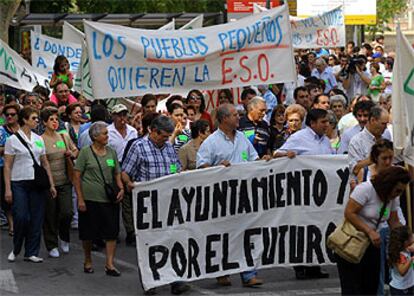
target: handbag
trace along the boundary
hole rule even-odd
[[[330,234],[327,240],[327,247],[331,249],[339,256],[347,261],[351,263],[358,264],[361,260],[365,253],[370,243],[369,237],[363,232],[356,229],[352,223],[345,219],[341,224],[337,226],[335,230]],[[387,203],[384,203],[380,211],[380,216],[376,224],[376,230],[385,212],[386,207]]]
[[[74,165],[73,158],[72,160],[71,156],[65,156],[66,170],[67,176],[70,182],[73,183]],[[65,144],[66,148],[66,151],[69,151],[69,147],[66,142],[63,134],[60,134],[60,135],[62,139]]]
[[[114,182],[110,183],[107,183],[104,176],[102,168],[96,154],[95,153],[92,148],[92,146],[90,146],[91,151],[94,156],[99,168],[101,176],[103,180],[104,185],[104,189],[107,197],[112,203],[116,203],[117,201],[117,196],[119,192],[120,191],[118,187]]]
[[[33,154],[33,153],[26,142],[17,131],[15,134],[16,136],[29,152],[31,156],[33,161],[34,175],[34,189],[39,190],[37,191],[49,190],[51,186],[50,182],[49,177],[46,170],[40,165],[37,162]]]

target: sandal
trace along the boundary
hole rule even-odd
[[[94,270],[92,266],[88,267],[87,268],[84,264],[84,273],[90,274],[94,273]]]

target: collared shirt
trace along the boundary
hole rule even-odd
[[[117,155],[118,161],[122,160],[123,153],[125,148],[128,141],[132,139],[137,138],[138,135],[136,129],[131,126],[127,124],[126,127],[126,135],[127,136],[123,137],[116,128],[114,124],[115,123],[113,123],[108,126],[108,134],[109,138],[108,141],[108,145],[114,150],[115,150]]]
[[[226,160],[233,164],[251,161],[258,159],[258,155],[255,149],[248,139],[247,140],[243,133],[239,131],[235,131],[235,136],[233,141],[229,138],[218,128],[214,133],[209,136],[201,145],[197,153],[197,167],[204,165],[214,166],[219,165],[222,161]]]
[[[325,83],[325,94],[328,94],[330,91],[332,89],[336,87],[337,87],[337,82],[332,70],[330,67],[326,67],[324,71],[321,74],[317,69],[313,69],[312,74],[312,76],[316,77],[319,79],[323,80]]]
[[[363,81],[359,74],[355,73],[356,74],[350,74],[350,84],[348,89],[346,89],[348,97],[348,98],[352,98],[358,95],[366,95],[367,93],[368,87],[369,85]],[[367,69],[367,71],[363,72],[363,76],[364,75],[368,77],[371,78],[370,74]]]
[[[6,142],[4,155],[13,155],[14,159],[13,164],[11,170],[11,181],[34,180],[34,173],[33,160],[28,150],[14,134]],[[32,152],[38,164],[41,165],[39,157],[46,154],[45,144],[43,138],[31,131],[30,141],[27,137],[23,131],[19,129],[18,133],[28,145]]]
[[[359,124],[349,129],[345,130],[344,134],[341,136],[341,140],[340,147],[338,151],[338,154],[347,154],[348,152],[350,142],[352,138],[363,130],[365,128],[361,127]],[[389,129],[387,128],[382,135],[382,139],[386,139],[391,141],[392,139]]]
[[[332,149],[330,141],[328,137],[324,135],[320,136],[313,131],[310,127],[306,127],[290,136],[282,146],[276,151],[281,152],[294,151],[298,155],[319,155],[334,154],[334,150]]]
[[[172,145],[167,141],[161,149],[156,145],[155,145],[149,137],[144,137],[133,143],[125,158],[124,162],[122,164],[122,170],[126,172],[133,181],[141,182],[139,181],[147,181],[171,174],[180,172],[181,168],[181,165],[177,155]]]
[[[176,152],[178,153],[179,149],[186,144],[191,140],[191,131],[187,129],[183,129],[181,133],[174,139],[174,143],[173,145]]]
[[[270,130],[268,124],[263,120],[256,124],[248,118],[247,114],[240,118],[239,125],[239,130],[244,133],[245,137],[251,142],[259,155],[260,158],[267,153],[268,147],[268,143],[270,135]],[[256,137],[260,139],[255,144],[255,139]]]
[[[350,112],[341,117],[341,118],[338,123],[338,125],[337,127],[340,134],[341,135],[343,135],[346,130],[355,126],[358,125],[358,122],[354,115]]]
[[[271,90],[267,90],[263,95],[263,98],[266,102],[267,111],[266,112],[266,116],[265,120],[269,122],[272,111],[277,104],[277,99],[276,97]]]
[[[372,146],[375,144],[376,140],[375,136],[370,133],[366,127],[361,132],[357,133],[350,141],[348,149],[348,162],[350,171],[353,172],[353,170],[358,161],[366,159],[369,155],[371,151]]]

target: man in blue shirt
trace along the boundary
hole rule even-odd
[[[316,60],[315,65],[315,69],[312,70],[312,74],[311,75],[318,78],[319,79],[323,80],[325,84],[325,88],[324,92],[325,94],[329,94],[329,93],[332,89],[337,88],[337,82],[332,70],[327,64],[323,58],[320,58]]]
[[[312,109],[307,113],[306,122],[307,127],[295,133],[288,138],[284,145],[275,152],[274,157],[282,157],[286,156],[292,158],[298,155],[319,155],[334,154],[334,151],[331,146],[329,139],[326,135],[327,130],[329,126],[328,114],[326,110],[320,109]],[[330,277],[328,273],[322,272],[319,266],[296,266],[294,267],[297,279],[324,278]]]
[[[230,104],[223,104],[218,107],[216,116],[219,123],[219,128],[202,143],[197,153],[197,168],[205,168],[220,165],[229,166],[233,164],[252,161],[259,159],[258,154],[253,146],[243,133],[237,130],[239,126],[239,115],[235,107]],[[247,287],[251,287],[263,284],[263,281],[257,277],[257,271],[254,270],[241,273],[243,286]],[[229,276],[224,276],[217,278],[219,284],[225,286],[232,285]],[[264,157],[264,159],[269,159],[269,157]]]
[[[268,122],[270,122],[270,117],[273,110],[276,105],[278,104],[276,96],[273,93],[269,88],[268,85],[260,85],[259,84],[258,89],[261,94],[261,95],[266,102],[267,108],[265,120]]]

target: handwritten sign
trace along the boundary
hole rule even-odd
[[[191,89],[199,89],[203,90],[282,82],[295,80],[296,75],[291,40],[290,26],[288,20],[287,5],[257,15],[253,15],[232,23],[191,30],[174,31],[174,33],[154,30],[144,30],[94,22],[84,21],[94,96],[100,98],[131,96],[141,95],[148,92],[159,93],[185,92]]]
[[[0,84],[4,84],[18,89],[22,89],[28,91],[32,91],[33,87],[39,84],[45,87],[49,88],[48,80],[46,76],[45,76],[40,73],[35,69],[16,52],[12,49],[4,42],[0,38]]]
[[[80,44],[73,43],[54,38],[31,31],[31,40],[32,62],[33,67],[37,68],[39,72],[43,73],[47,77],[51,78],[53,71],[54,61],[58,55],[64,55],[68,60],[70,65],[70,69],[72,73],[76,73],[79,66],[82,52],[82,49]]]
[[[320,48],[323,47],[327,48],[332,47],[344,47],[346,42],[345,27],[344,14],[342,6],[321,14],[306,18],[299,18],[290,16],[290,20],[292,28],[292,41],[294,49]],[[253,13],[260,13],[268,10],[267,9],[255,3]]]

